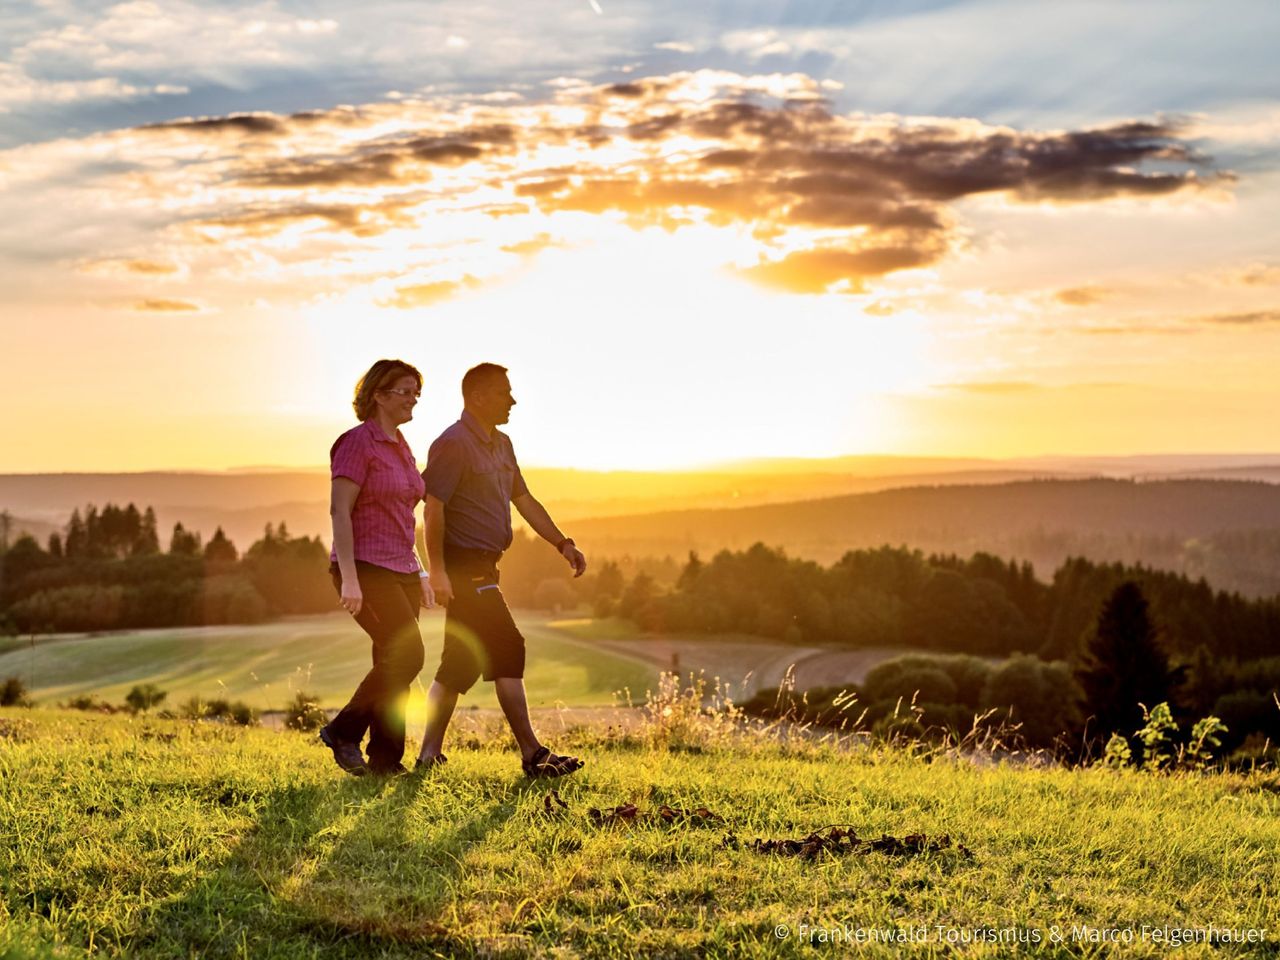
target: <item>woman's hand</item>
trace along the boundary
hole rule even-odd
[[[433,608],[435,605],[435,595],[428,577],[420,577],[422,600],[422,606],[426,608]]]
[[[354,617],[359,615],[363,604],[363,595],[358,581],[350,581],[343,579],[340,594],[340,605]]]
[[[442,606],[447,606],[453,598],[453,592],[451,582],[447,574],[442,570],[432,570],[430,574],[429,585],[433,592],[433,599],[439,602]]]

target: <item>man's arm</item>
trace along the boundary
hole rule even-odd
[[[575,577],[581,576],[586,571],[586,559],[582,552],[572,543],[564,543],[567,539],[554,522],[542,504],[528,492],[512,498],[512,502],[520,514],[533,530],[546,541],[559,548],[562,543],[564,544],[561,554],[574,570]]]
[[[435,602],[446,605],[452,600],[453,594],[451,583],[446,571],[443,554],[445,521],[443,501],[428,493],[425,497],[424,516],[424,532],[429,568],[429,584],[434,596]]]

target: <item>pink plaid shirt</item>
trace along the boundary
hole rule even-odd
[[[376,421],[370,419],[340,436],[331,448],[331,477],[346,477],[361,486],[351,514],[352,520],[355,559],[403,573],[417,572],[420,567],[414,548],[414,506],[423,499],[424,482],[417,469],[412,452],[398,429],[394,440],[388,438]],[[331,561],[337,561],[336,548],[331,553]]]

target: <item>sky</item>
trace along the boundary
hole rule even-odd
[[[459,415],[461,373],[482,360],[508,366],[518,404],[507,429],[524,464],[602,469],[669,469],[745,459],[868,453],[959,456],[1277,451],[1280,335],[1280,7],[1270,2],[652,2],[201,2],[46,0],[0,5],[0,404],[0,473],[324,465],[332,439],[353,424],[353,384],[376,358],[403,357],[425,374],[422,403],[403,432],[421,461],[433,437]]]

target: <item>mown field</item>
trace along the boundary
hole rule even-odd
[[[0,678],[18,676],[41,705],[51,706],[83,693],[119,703],[136,684],[152,683],[169,693],[164,706],[174,707],[191,697],[239,699],[260,710],[280,710],[298,689],[316,694],[325,708],[340,708],[369,667],[369,640],[345,614],[297,617],[261,625],[176,628],[89,635],[37,638],[34,648],[14,637],[0,645]],[[701,673],[731,685],[736,700],[742,700],[761,687],[777,686],[790,668],[800,688],[861,679],[873,664],[904,651],[886,648],[855,651],[791,646],[744,636],[645,636],[628,623],[616,620],[560,619],[518,610],[517,617],[528,644],[526,683],[531,706],[583,708],[613,705],[617,691],[629,690],[634,702],[642,702],[645,691],[656,687],[659,672]],[[409,707],[411,722],[422,719],[424,685],[429,684],[439,660],[443,628],[442,615],[425,612],[421,623],[427,662]],[[465,708],[497,709],[492,684],[479,683],[460,703]]]
[[[39,640],[33,648],[18,647],[0,655],[0,677],[19,676],[39,703],[51,705],[78,694],[94,694],[119,703],[135,684],[151,682],[168,692],[167,707],[191,697],[239,699],[261,710],[281,709],[298,689],[315,693],[324,707],[341,707],[370,666],[370,642],[345,613],[293,618],[262,625],[163,629]],[[601,648],[548,626],[546,618],[520,617],[528,645],[527,687],[534,706],[590,706],[611,704],[614,692],[627,687],[639,697],[656,683],[658,668],[640,657]],[[435,612],[423,614],[422,630],[427,656],[421,683],[428,684],[439,661],[443,630],[443,615]],[[462,702],[463,706],[497,707],[491,684],[480,683]],[[410,709],[411,720],[421,713],[422,689],[417,688]]]
[[[434,776],[377,782],[340,776],[326,752],[304,735],[188,722],[43,710],[0,709],[0,956],[210,957],[647,956],[773,957],[855,952],[860,956],[1167,956],[1174,929],[1268,929],[1261,944],[1180,947],[1177,957],[1278,956],[1275,904],[1280,896],[1280,779],[1273,773],[1162,776],[979,764],[911,750],[778,742],[759,735],[733,735],[681,712],[624,736],[579,729],[555,742],[588,758],[588,768],[557,786],[568,809],[545,815],[549,785],[524,781],[504,736],[465,721],[448,747],[452,763]],[[849,824],[861,837],[949,834],[951,846],[931,852],[818,853],[813,859],[756,852],[752,839],[797,837],[829,824]],[[921,936],[919,943],[854,945],[812,939],[815,928]],[[628,803],[642,810],[635,823],[596,826],[587,811]],[[664,803],[687,811],[704,805],[725,822],[646,817]],[[1136,938],[1121,948],[1089,939],[1107,936]]]

